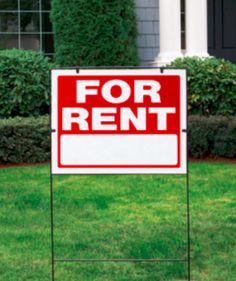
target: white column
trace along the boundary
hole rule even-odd
[[[182,56],[181,47],[181,17],[180,0],[159,0],[160,22],[160,52],[155,62],[159,66],[163,66],[169,63],[177,58]],[[197,2],[199,1],[195,0]]]
[[[205,57],[209,56],[208,51],[207,25],[207,0],[186,0],[186,52],[185,56],[196,56]]]

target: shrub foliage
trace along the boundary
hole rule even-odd
[[[4,118],[18,116],[36,116],[50,112],[49,111],[49,70],[51,65],[46,57],[37,52],[21,50],[16,50],[12,50],[0,51],[0,118]]]
[[[1,136],[0,145],[0,164],[11,163],[34,163],[50,160],[50,129],[48,116],[41,116],[43,117],[13,118],[0,120],[0,132]],[[196,158],[201,158],[209,156],[218,157],[225,157],[232,158],[236,157],[236,117],[231,117],[229,118],[220,116],[214,117],[191,116],[189,119],[189,155]]]
[[[186,57],[188,58],[178,59],[171,64],[172,67],[183,68],[187,68],[188,74],[189,103],[189,110],[191,114],[216,115],[216,114],[225,115],[232,115],[236,114],[236,65],[222,59],[217,59],[213,57],[208,58]]]
[[[236,158],[236,117],[213,116],[209,117],[197,116],[189,116],[189,151],[190,155],[196,158],[201,158],[209,156],[216,157],[221,157]]]
[[[29,163],[42,162],[50,159],[50,135],[49,116],[44,116],[42,117],[36,117],[20,118],[20,117],[5,119],[0,120],[0,133],[1,137],[0,142],[0,163],[4,164],[7,163]]]
[[[136,34],[137,36],[136,26],[135,9],[133,0],[72,0],[68,1],[62,0],[52,0],[52,11],[51,15],[55,37],[56,61],[58,65],[65,66],[118,66],[137,65],[138,61],[136,41]]]

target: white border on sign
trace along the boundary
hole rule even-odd
[[[186,132],[187,128],[187,89],[186,70],[182,69],[163,69],[163,74],[159,68],[131,69],[100,69],[102,68],[93,69],[79,68],[79,73],[76,72],[76,69],[55,69],[51,70],[51,131],[52,129],[51,138],[51,154],[52,174],[187,174],[187,134]],[[164,75],[174,75],[180,76],[181,86],[181,91],[180,96],[181,100],[180,104],[181,112],[181,145],[180,150],[181,164],[179,168],[59,168],[57,165],[58,161],[58,157],[57,153],[58,149],[58,144],[57,140],[58,138],[57,129],[58,115],[57,117],[58,99],[58,76],[62,75],[64,76],[87,75],[91,76],[104,75],[108,76],[121,75]]]

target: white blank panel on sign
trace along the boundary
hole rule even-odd
[[[178,153],[177,148],[177,135],[100,135],[61,135],[61,165],[68,165],[125,165],[176,165]]]

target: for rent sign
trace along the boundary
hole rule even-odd
[[[98,173],[186,173],[186,74],[184,70],[165,70],[161,74],[159,69],[134,69],[130,70],[118,69],[80,69],[78,74],[75,70],[55,70],[52,73],[52,158],[52,170],[53,174],[71,173],[75,174]]]

